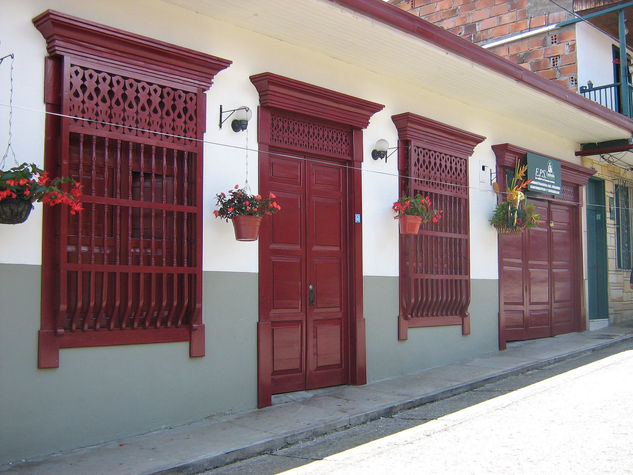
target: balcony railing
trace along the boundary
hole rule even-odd
[[[620,83],[616,83],[602,86],[594,86],[590,81],[587,86],[580,87],[579,91],[583,96],[608,108],[616,112],[625,113],[624,111],[628,109],[629,113],[628,116],[632,118],[633,106],[633,86],[628,85],[627,89],[628,93],[624,99],[628,102],[628,108],[624,107],[623,101],[621,100]]]

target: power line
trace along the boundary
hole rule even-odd
[[[330,165],[348,169],[361,171],[363,173],[370,173],[397,178],[402,178],[430,183],[437,185],[446,185],[458,188],[467,189],[472,189],[482,191],[480,188],[468,185],[463,185],[450,182],[445,182],[399,174],[385,171],[363,169],[362,167],[356,167],[352,165],[332,163],[332,162],[284,152],[265,151],[258,148],[250,148],[246,147],[190,137],[175,134],[119,124],[74,116],[48,111],[44,111],[14,104],[14,108],[29,112],[40,113],[47,115],[79,121],[120,128],[140,132],[153,134],[169,138],[173,138],[222,147],[268,155]],[[0,103],[0,107],[8,107],[7,104]]]

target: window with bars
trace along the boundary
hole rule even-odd
[[[616,184],[615,189],[615,199],[616,211],[615,215],[616,221],[616,245],[617,266],[621,269],[631,269],[633,264],[633,258],[631,246],[631,200],[633,197],[633,189],[623,184]]]
[[[400,138],[399,147],[400,196],[413,195],[419,193],[431,199],[432,207],[443,210],[443,216],[440,222],[423,224],[416,236],[400,235],[400,286],[399,339],[406,340],[408,328],[453,325],[461,325],[463,334],[470,334],[470,325],[468,308],[470,303],[468,159],[475,146],[485,138],[411,114],[401,114],[392,118],[398,129]]]
[[[202,135],[204,131],[205,90],[211,85],[214,74],[229,65],[228,61],[48,11],[33,20],[48,40],[45,97],[48,111],[62,114],[47,115],[45,165],[52,175],[71,176],[82,184],[84,212],[74,215],[53,207],[44,211],[42,307],[38,365],[41,369],[59,366],[59,348],[190,341],[190,357],[204,356],[204,326],[202,322]]]

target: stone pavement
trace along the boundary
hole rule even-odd
[[[286,446],[293,443],[362,423],[467,391],[504,377],[544,366],[626,340],[633,340],[633,327],[611,326],[598,330],[509,344],[507,350],[465,361],[361,386],[343,386],[277,396],[273,397],[273,407],[225,416],[213,417],[195,423],[44,458],[17,465],[0,467],[0,472],[27,474],[147,474],[156,473],[196,473]]]

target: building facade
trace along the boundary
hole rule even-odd
[[[8,2],[0,22],[2,56],[12,52],[14,60],[0,65],[0,136],[10,138],[17,161],[35,162],[53,175],[73,176],[84,189],[84,211],[72,216],[64,206],[43,209],[38,203],[25,224],[0,225],[0,428],[1,463],[95,444],[219,414],[271,405],[275,394],[341,384],[359,385],[499,350],[506,340],[534,336],[513,334],[512,322],[533,320],[544,312],[535,299],[519,302],[499,284],[535,274],[529,265],[513,270],[498,258],[537,249],[536,233],[499,239],[489,221],[497,199],[491,183],[533,151],[561,163],[564,193],[559,197],[540,195],[533,197],[551,217],[539,230],[549,241],[548,254],[567,246],[572,258],[542,267],[540,275],[552,275],[545,288],[563,289],[558,303],[567,310],[562,320],[524,327],[542,336],[586,328],[583,199],[591,170],[574,154],[581,143],[626,139],[633,129],[633,121],[579,96],[572,97],[538,76],[382,1],[247,2],[170,0],[106,3],[38,0],[24,3]],[[257,242],[236,242],[231,225],[213,217],[216,195],[237,186],[276,196],[283,210],[265,219]],[[416,236],[400,235],[391,207],[398,197],[421,192],[444,211],[441,222],[425,224]],[[244,105],[253,112],[246,129],[232,127],[230,113]],[[390,144],[385,157],[374,159],[375,144],[382,138]],[[500,318],[501,307],[511,305],[515,320]],[[557,242],[559,225],[571,238]]]
[[[614,111],[631,116],[631,83],[629,71],[625,76],[626,85],[621,89],[621,42],[626,41],[626,58],[631,57],[631,43],[626,33],[620,38],[619,12],[624,21],[630,20],[633,10],[621,1],[578,1],[554,2],[535,0],[523,0],[511,2],[480,1],[476,2],[433,2],[421,0],[401,1],[396,0],[391,3],[408,12],[425,19],[569,90],[581,94]],[[589,151],[584,156],[582,164],[597,171],[592,179],[587,219],[590,224],[588,255],[588,291],[587,300],[590,322],[593,328],[633,320],[633,310],[630,304],[633,294],[629,284],[631,261],[629,257],[631,208],[629,201],[633,156],[630,152],[630,140],[621,143],[587,144]]]

